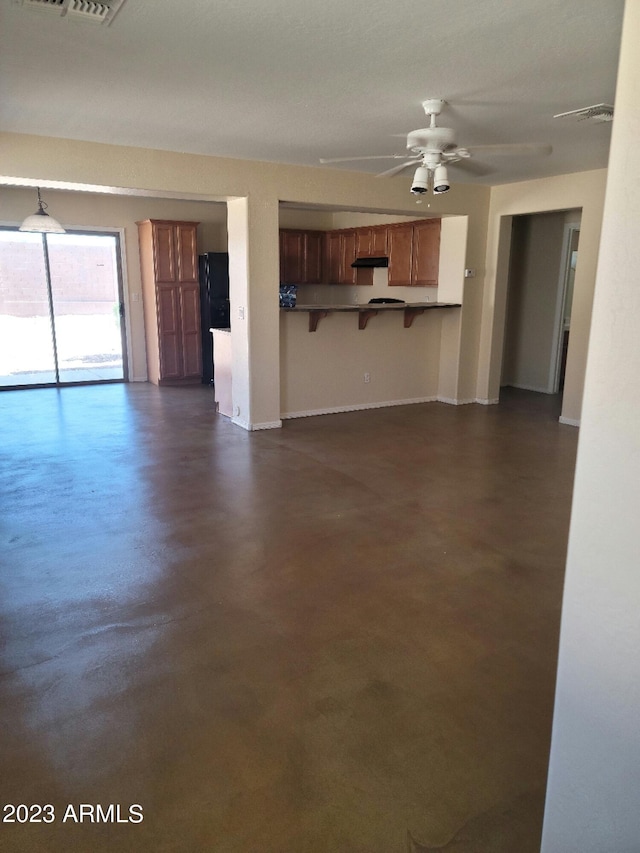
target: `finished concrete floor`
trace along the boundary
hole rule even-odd
[[[158,388],[143,383],[0,393],[2,571],[0,575],[1,698],[0,797],[1,804],[54,805],[54,822],[0,823],[1,851],[213,851],[217,853],[400,853],[441,849],[464,853],[535,853],[539,846],[549,746],[566,542],[578,430],[557,423],[556,399],[512,390],[498,406],[426,404],[286,421],[283,429],[249,434],[213,412],[209,388]],[[89,822],[97,804],[125,821],[132,803],[142,806],[143,822]]]

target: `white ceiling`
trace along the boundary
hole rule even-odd
[[[611,125],[554,120],[554,114],[602,102],[613,104],[623,0],[458,0],[448,3],[431,0],[173,0],[127,0],[110,27],[75,21],[50,11],[33,11],[17,0],[0,0],[0,127],[5,131],[329,168],[319,165],[319,158],[404,152],[404,139],[393,137],[428,124],[420,103],[437,96],[450,103],[438,123],[455,128],[459,145],[545,141],[554,145],[551,156],[491,160],[496,171],[480,178],[455,172],[455,180],[492,184],[606,167]],[[394,165],[393,161],[361,161],[341,167],[374,172]]]

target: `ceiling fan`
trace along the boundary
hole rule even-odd
[[[426,99],[422,104],[426,115],[430,117],[430,123],[428,127],[411,131],[406,138],[406,147],[410,154],[373,155],[320,159],[323,164],[375,159],[395,159],[403,162],[381,173],[376,177],[390,177],[410,167],[417,166],[411,188],[413,194],[420,195],[428,191],[431,185],[435,194],[446,193],[450,188],[447,166],[454,165],[478,175],[487,174],[492,170],[470,160],[476,152],[492,156],[537,155],[548,155],[552,149],[548,144],[530,143],[487,145],[476,145],[465,147],[458,147],[455,141],[455,131],[450,128],[436,126],[436,118],[447,103],[443,99]]]

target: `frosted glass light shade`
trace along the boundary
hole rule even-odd
[[[41,196],[40,189],[37,187],[38,211],[25,219],[18,230],[24,232],[49,233],[66,233],[64,228],[58,222],[45,212],[46,204],[42,201]]]
[[[27,232],[50,233],[66,233],[64,228],[52,217],[42,210],[41,210],[27,217],[19,228],[19,231]]]

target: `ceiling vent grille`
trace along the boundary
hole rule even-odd
[[[23,0],[22,5],[32,8],[44,10],[48,10],[49,9],[61,13],[68,0]]]
[[[601,123],[613,121],[614,107],[608,104],[602,103],[575,110],[554,115],[554,118],[559,118],[577,121],[588,121],[591,123]]]
[[[125,0],[103,0],[99,2],[95,0],[19,0],[24,7],[41,11],[47,11],[69,19],[108,25],[112,22]]]
[[[89,20],[93,22],[102,23],[106,20],[109,12],[109,4],[100,2],[90,2],[90,0],[70,0],[67,10],[67,16],[72,17],[79,17],[85,20]]]

